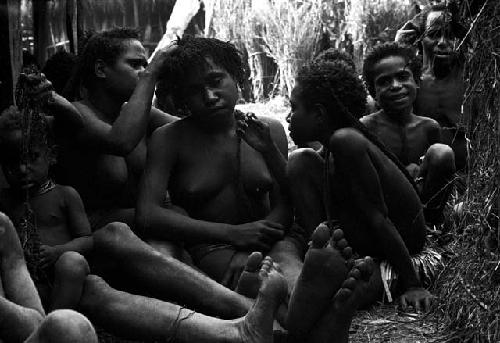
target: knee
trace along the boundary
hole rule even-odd
[[[76,252],[70,251],[62,254],[59,258],[55,264],[55,271],[56,275],[62,275],[66,277],[75,278],[85,278],[85,276],[89,274],[90,271],[88,263],[84,256]]]
[[[104,228],[99,229],[93,233],[94,245],[95,248],[102,251],[102,248],[107,249],[114,247],[119,244],[125,240],[127,236],[131,236],[132,232],[130,228],[127,224],[119,222],[112,222],[103,227]]]
[[[58,310],[49,314],[45,319],[39,329],[39,336],[42,342],[59,342],[92,343],[97,343],[97,337],[94,328],[88,319],[80,313],[70,310]]]
[[[322,158],[317,152],[310,148],[302,148],[294,151],[289,155],[289,159],[287,165],[287,171],[288,177],[295,180],[299,179],[300,180],[310,175],[312,170],[316,167],[321,166],[322,162]]]
[[[426,154],[426,158],[429,169],[442,173],[447,174],[451,174],[455,172],[455,156],[453,151],[451,147],[444,144],[436,143],[429,147]]]

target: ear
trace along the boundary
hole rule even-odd
[[[106,76],[105,70],[106,66],[106,64],[102,59],[98,59],[95,61],[94,68],[94,72],[96,77],[99,78],[105,78]]]
[[[313,111],[312,111],[314,116],[317,120],[317,122],[321,125],[326,125],[328,121],[328,112],[326,108],[323,104],[319,103],[315,103],[317,104],[314,104]]]

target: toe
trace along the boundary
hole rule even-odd
[[[356,286],[357,281],[354,277],[350,276],[352,277],[348,277],[344,282],[343,281],[342,288],[346,288],[351,290],[352,292]]]
[[[326,225],[322,224],[320,224],[315,230],[312,235],[312,248],[324,248],[330,237],[329,229]]]
[[[353,255],[353,251],[351,247],[347,246],[349,247],[344,248],[342,251],[342,255],[346,260],[351,259]]]
[[[255,272],[258,271],[262,263],[263,257],[262,253],[258,252],[253,252],[248,258],[245,268],[245,271],[251,272]]]
[[[359,267],[353,267],[348,274],[349,277],[352,277],[356,279],[360,279],[362,274],[358,268]]]
[[[348,247],[348,243],[346,239],[344,238],[343,238],[338,241],[337,241],[336,245],[337,249],[342,250]]]

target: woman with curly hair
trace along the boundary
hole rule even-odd
[[[269,134],[268,145],[253,144],[251,137],[239,134],[238,119],[246,119],[234,108],[239,97],[238,85],[242,83],[244,71],[239,52],[232,44],[215,39],[186,37],[177,41],[177,47],[166,61],[162,81],[170,85],[175,107],[190,115],[180,120],[159,129],[153,134],[148,150],[148,157],[145,174],[140,190],[136,221],[137,225],[147,237],[160,240],[170,240],[184,243],[196,266],[212,278],[234,289],[251,251],[268,252],[275,242],[282,238],[291,220],[290,210],[276,180],[267,165],[268,161],[281,160],[284,172],[284,158],[287,154],[287,142],[284,130],[277,120],[263,119]],[[168,188],[171,204],[165,205],[165,192]]]
[[[428,309],[432,296],[423,286],[413,266],[410,256],[422,251],[426,237],[426,228],[419,197],[414,183],[406,170],[399,162],[357,119],[364,109],[366,96],[362,83],[354,71],[343,61],[313,63],[300,69],[296,79],[297,83],[291,95],[290,133],[295,142],[319,140],[327,152],[322,156],[311,149],[298,149],[290,155],[287,170],[290,184],[295,185],[290,191],[299,222],[309,236],[319,224],[326,220],[331,229],[340,226],[356,254],[369,255],[388,262],[399,275],[398,282],[402,305],[412,304],[416,309]],[[363,294],[366,302],[372,302],[381,297],[383,289],[380,274],[376,272]]]

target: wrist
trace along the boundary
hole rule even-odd
[[[155,83],[158,78],[159,73],[153,70],[150,70],[146,69],[140,72],[139,73],[139,79],[153,80]]]

